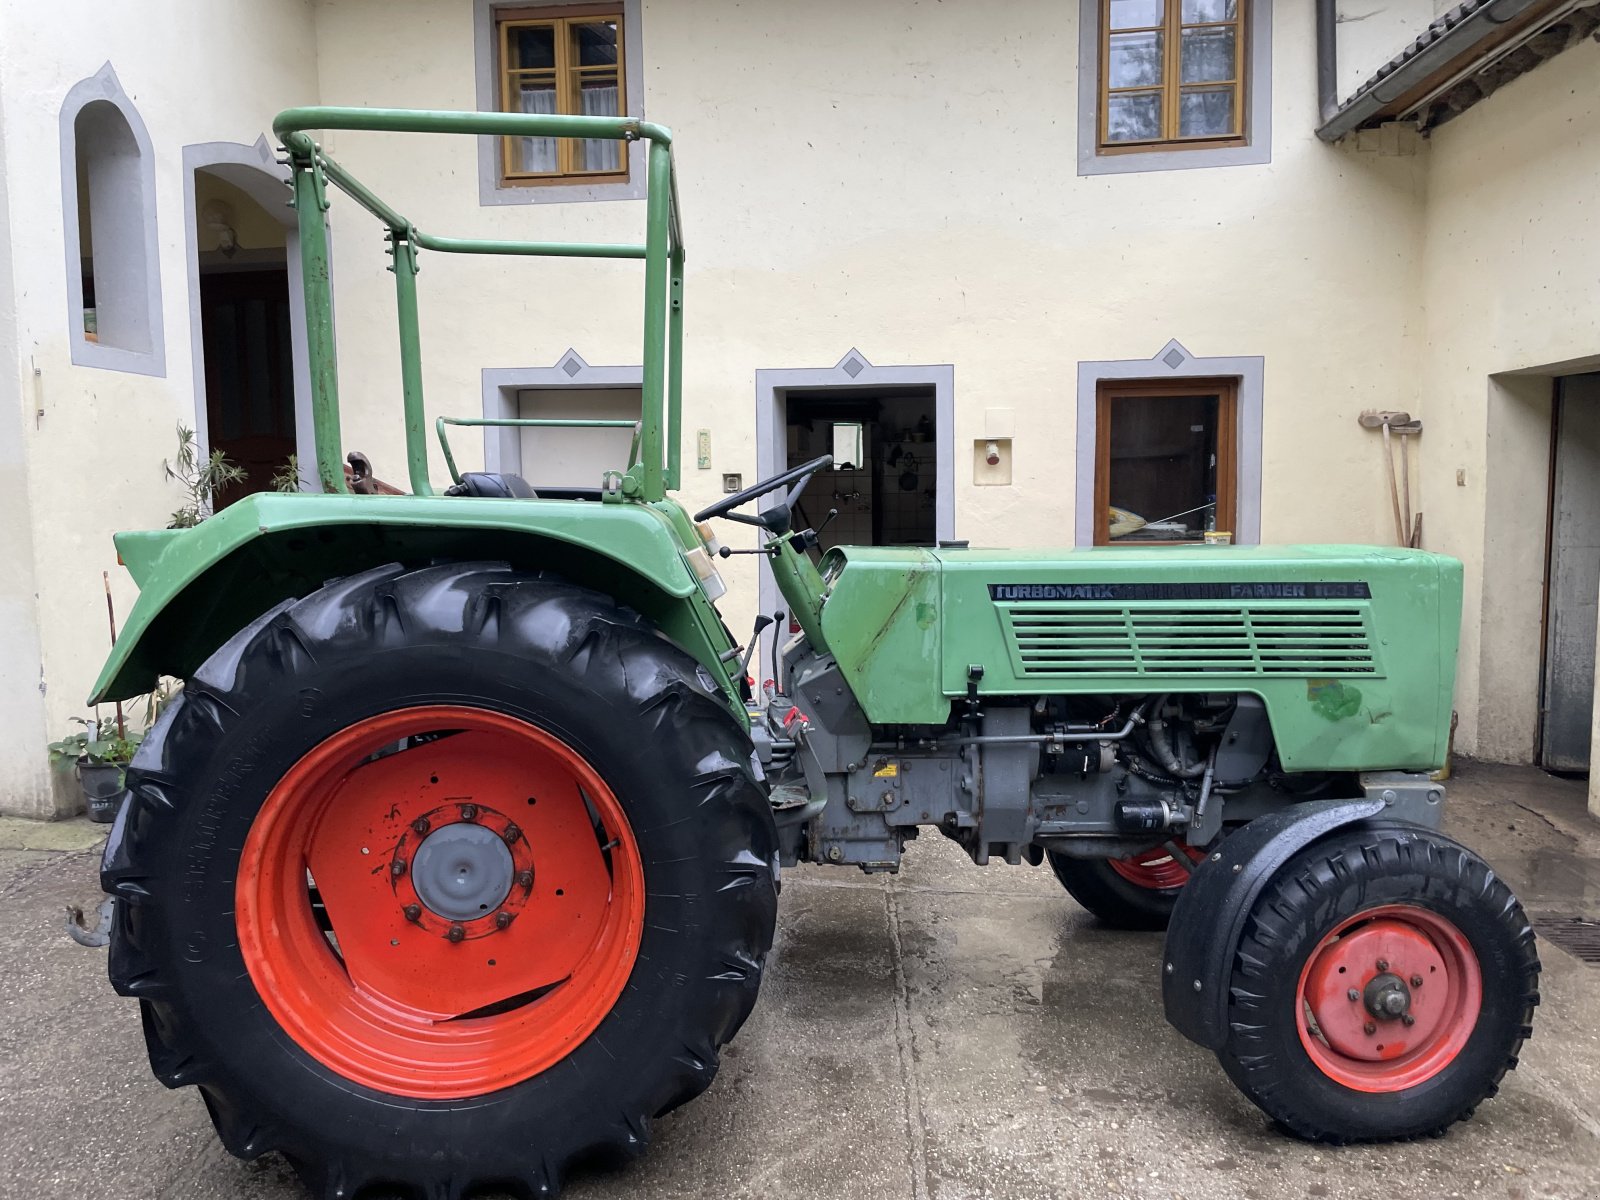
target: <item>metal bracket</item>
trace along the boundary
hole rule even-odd
[[[313,191],[318,210],[325,213],[332,206],[327,193],[327,180],[322,161],[320,144],[316,144],[308,165],[312,177]]]
[[[392,228],[387,229],[386,237],[390,244],[390,254],[394,261],[389,269],[396,270],[403,259],[407,268],[413,276],[420,273],[418,249],[416,238],[417,233],[414,225],[408,225],[403,232],[398,232]]]

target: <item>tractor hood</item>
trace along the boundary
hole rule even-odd
[[[980,697],[1218,691],[1255,693],[1266,703],[1285,768],[1338,771],[1379,760],[1418,771],[1442,764],[1447,748],[1461,605],[1461,563],[1451,558],[1414,550],[1320,545],[1007,550],[842,547],[829,552],[821,568],[828,591],[821,618],[828,644],[873,724],[942,724],[970,686]]]

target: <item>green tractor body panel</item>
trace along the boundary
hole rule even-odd
[[[1461,565],[1455,559],[1419,551],[1342,546],[1206,547],[1005,550],[876,548],[836,548],[822,563],[828,591],[821,618],[828,645],[873,725],[944,723],[971,683],[978,696],[1248,692],[1264,700],[1285,770],[1436,769],[1447,753],[1462,591]]]
[[[96,703],[148,692],[162,675],[187,676],[233,633],[284,599],[306,595],[327,580],[395,561],[419,564],[438,559],[505,561],[518,568],[555,571],[571,581],[610,594],[647,617],[704,665],[741,715],[745,712],[721,658],[732,644],[685,557],[693,531],[677,504],[600,503],[595,501],[260,493],[246,497],[192,529],[125,533],[115,538],[119,554],[141,591],[89,701]]]

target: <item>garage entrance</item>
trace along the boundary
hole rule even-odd
[[[1600,615],[1600,372],[1563,377],[1556,381],[1553,420],[1546,628],[1540,712],[1540,764],[1551,771],[1588,772],[1592,733],[1597,619]]]

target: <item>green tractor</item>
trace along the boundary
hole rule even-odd
[[[1492,1094],[1529,1033],[1539,967],[1529,921],[1486,863],[1438,831],[1461,598],[1460,563],[1421,551],[1329,546],[1007,551],[966,547],[817,549],[815,532],[791,527],[795,499],[824,457],[726,497],[691,519],[678,503],[683,255],[668,130],[629,118],[331,109],[291,109],[277,118],[298,209],[320,493],[249,495],[191,530],[121,533],[115,544],[142,593],[92,695],[96,703],[149,691],[163,675],[184,681],[136,757],[102,869],[113,904],[109,976],[140,1008],[153,1072],[168,1087],[197,1086],[227,1150],[245,1158],[279,1150],[318,1198],[350,1198],[377,1189],[442,1200],[489,1188],[551,1196],[575,1161],[644,1150],[655,1118],[704,1091],[755,1000],[773,938],[781,868],[804,862],[894,872],[907,842],[929,829],[956,841],[976,863],[1048,864],[1072,896],[1109,924],[1167,931],[1157,979],[1172,1024],[1212,1052],[1244,1093],[1293,1135],[1336,1143],[1438,1134]],[[612,424],[616,422],[439,420],[453,483],[438,495],[428,477],[416,303],[418,252],[637,258],[644,262],[643,405],[630,458],[586,490],[539,491],[515,476],[455,470],[446,426]],[[456,239],[425,234],[320,150],[316,129],[645,141],[648,193],[643,244],[589,245]],[[325,217],[335,187],[383,222],[395,271],[411,495],[350,494],[342,462]],[[752,524],[799,633],[780,646],[774,693],[753,696],[743,650],[718,617],[715,518]]]

